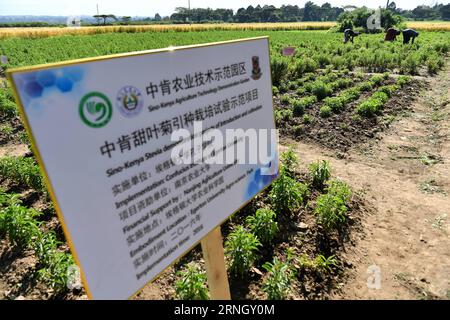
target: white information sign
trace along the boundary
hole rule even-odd
[[[91,299],[122,299],[131,297],[195,245],[206,235],[244,205],[277,177],[278,158],[276,140],[268,140],[270,157],[263,163],[241,163],[235,160],[220,164],[207,164],[205,160],[179,164],[172,156],[173,150],[190,140],[174,140],[173,135],[181,129],[190,134],[208,129],[216,129],[225,134],[228,129],[274,129],[268,37],[110,56],[14,70],[8,74],[20,101],[21,109],[37,155],[72,251],[81,267],[84,285]],[[227,153],[241,142],[233,140],[220,149]],[[200,152],[208,145],[204,140],[200,145]],[[197,155],[194,140],[192,154]],[[246,150],[247,156],[255,151]]]

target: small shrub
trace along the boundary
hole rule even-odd
[[[37,237],[40,231],[39,224],[35,219],[42,214],[32,209],[29,209],[22,206],[18,195],[9,195],[3,192],[0,192],[0,198],[1,202],[0,211],[0,234],[9,239],[13,244],[24,248],[30,245]]]
[[[304,115],[303,118],[303,123],[305,124],[309,124],[313,122],[313,117],[309,115]]]
[[[389,102],[389,97],[386,93],[378,91],[373,94],[371,98],[374,99],[376,99],[382,102],[382,104],[385,104],[388,100]]]
[[[291,103],[293,107],[293,115],[296,116],[300,116],[304,114],[305,108],[305,107],[300,100],[296,99],[293,99]]]
[[[402,75],[397,78],[396,84],[402,87],[403,87],[411,82],[411,78],[408,76],[404,76]]]
[[[275,96],[279,94],[279,89],[275,86],[273,86],[272,89],[273,95]]]
[[[299,208],[302,204],[307,194],[308,190],[307,186],[297,181],[292,178],[282,169],[281,172],[280,177],[272,184],[272,188],[269,195],[272,205],[274,209],[277,214],[284,213],[288,213],[294,211]]]
[[[256,211],[255,215],[247,217],[246,222],[250,231],[254,233],[262,243],[270,243],[278,232],[278,225],[276,221],[276,213],[269,209],[263,208]]]
[[[316,96],[318,100],[321,100],[329,96],[333,93],[333,91],[330,86],[322,81],[317,81],[312,84],[311,93]]]
[[[237,226],[235,230],[229,234],[227,239],[225,242],[225,252],[230,261],[230,272],[235,275],[241,277],[241,278],[245,276],[258,258],[257,251],[261,244],[257,237],[252,233],[245,230],[243,226]]]
[[[291,100],[289,96],[290,95],[283,95],[282,97],[281,95],[280,101],[282,104],[287,105],[289,104]]]
[[[298,259],[299,263],[302,268],[310,269],[315,271],[326,272],[331,272],[333,267],[337,267],[337,262],[334,255],[331,256],[327,258],[324,256],[320,254],[313,259],[310,259],[306,254],[302,254]]]
[[[306,57],[307,58],[297,59],[297,60],[293,65],[291,72],[292,76],[296,77],[294,78],[299,78],[303,75],[307,73],[315,72],[319,67],[319,65],[314,59]]]
[[[310,164],[309,167],[310,174],[312,178],[312,182],[315,187],[319,188],[323,188],[326,181],[327,182],[331,176],[331,169],[328,161],[324,160],[321,161],[317,161]]]
[[[272,81],[275,86],[279,86],[281,83],[282,79],[286,76],[288,69],[288,61],[284,58],[279,57],[275,57],[271,59],[271,63]]]
[[[362,82],[358,87],[359,90],[363,92],[367,92],[372,90],[373,88],[373,84],[370,82]]]
[[[384,79],[383,75],[373,75],[370,79],[371,82],[376,86],[380,85],[383,81]]]
[[[289,291],[291,281],[295,276],[295,270],[291,267],[289,263],[283,262],[275,258],[274,258],[272,263],[267,262],[262,266],[269,274],[267,278],[263,281],[262,290],[267,293],[269,300],[280,300],[284,299]]]
[[[293,111],[289,109],[278,109],[274,111],[275,115],[275,120],[277,123],[281,123],[281,122],[290,120],[293,116]]]
[[[400,86],[396,85],[386,85],[388,86],[383,86],[378,89],[378,92],[382,92],[386,94],[389,97],[391,97],[396,91],[400,89]]]
[[[183,270],[176,273],[179,278],[175,283],[176,293],[177,297],[181,300],[209,300],[208,290],[206,285],[207,279],[206,273],[202,271],[200,267],[197,263],[192,262],[187,264]]]
[[[351,196],[352,194],[349,186],[344,182],[338,179],[334,179],[332,180],[327,182],[327,188],[326,190],[328,194],[339,197],[346,203],[350,202]]]
[[[339,97],[330,97],[332,98],[327,98],[324,100],[324,104],[327,106],[329,106],[334,113],[339,113],[342,109],[344,106],[344,105],[341,98]]]
[[[320,117],[325,118],[327,118],[331,116],[332,114],[332,110],[330,106],[326,105],[320,108],[320,112],[319,113]]]
[[[356,111],[359,115],[366,117],[371,117],[378,113],[383,105],[383,104],[380,100],[371,98],[363,102],[357,106]]]
[[[345,222],[346,218],[346,214],[348,210],[346,203],[341,197],[328,193],[320,196],[317,199],[316,207],[314,211],[318,218],[318,223],[323,226],[326,232],[328,232]]]
[[[281,161],[284,170],[289,176],[294,177],[294,174],[297,169],[299,164],[299,160],[298,156],[293,149],[293,148],[289,147],[288,149],[281,154]]]

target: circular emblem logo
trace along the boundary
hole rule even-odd
[[[83,97],[80,103],[79,108],[79,113],[82,120],[87,126],[94,128],[99,128],[103,127],[111,120],[112,116],[112,105],[109,99],[104,94],[97,92],[91,92]]]
[[[144,103],[142,95],[140,91],[136,87],[130,86],[126,86],[121,89],[117,95],[116,102],[117,106],[119,109],[120,113],[126,117],[133,117],[138,115],[142,111]]]

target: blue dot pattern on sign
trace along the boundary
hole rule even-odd
[[[83,69],[77,66],[69,67],[61,69],[37,71],[32,73],[22,74],[17,80],[17,84],[30,99],[40,98],[45,94],[44,91],[51,88],[56,87],[60,92],[65,93],[72,91],[76,82],[79,82],[83,79],[84,73]]]
[[[42,96],[43,91],[43,87],[38,83],[35,81],[31,82],[30,82],[25,85],[25,91],[29,97],[33,98],[37,98]]]
[[[70,67],[72,68],[67,68],[63,69],[63,73],[64,77],[69,79],[75,82],[81,81],[81,80],[83,77],[83,71],[81,68],[77,67]]]
[[[57,88],[62,92],[69,92],[72,90],[73,86],[73,82],[69,78],[63,77],[59,77],[58,79],[57,77],[56,84]]]
[[[52,72],[48,71],[42,71],[44,72],[40,72],[37,76],[37,82],[43,87],[51,87],[55,85],[56,80],[56,76]]]
[[[247,198],[253,197],[254,195],[270,182],[275,179],[278,175],[278,173],[277,173],[273,175],[262,175],[261,172],[261,168],[258,168],[253,175],[252,180],[249,184],[247,190]],[[265,167],[269,168],[275,165],[275,164],[273,159],[269,164],[264,166]]]

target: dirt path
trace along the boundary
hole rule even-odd
[[[373,214],[365,218],[364,227],[365,233],[355,247],[348,250],[346,256],[353,266],[349,273],[349,277],[341,292],[334,295],[335,299],[422,299],[433,298],[450,299],[450,196],[450,114],[450,64],[447,64],[446,70],[434,78],[429,78],[430,88],[424,92],[413,106],[413,112],[395,121],[389,130],[378,136],[366,145],[351,150],[344,159],[338,159],[332,150],[325,150],[315,145],[300,142],[284,141],[294,145],[301,159],[305,164],[318,159],[326,159],[330,161],[335,175],[345,180],[358,192],[363,193],[368,205],[373,207]],[[373,265],[380,270],[381,284],[379,289],[369,289],[367,285],[368,268]]]

